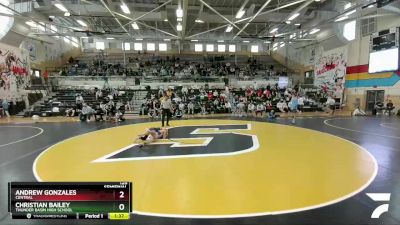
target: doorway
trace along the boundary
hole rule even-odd
[[[366,102],[366,112],[372,112],[376,103],[379,102],[384,103],[384,90],[370,90],[372,91],[367,91]]]

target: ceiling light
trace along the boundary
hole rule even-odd
[[[53,33],[57,32],[57,27],[53,25],[50,25],[50,29],[52,32]]]
[[[135,39],[138,41],[143,41],[143,39],[139,38]]]
[[[69,17],[71,15],[70,12],[66,12],[65,11],[64,16]]]
[[[294,19],[300,15],[299,13],[296,13],[294,14],[287,19],[290,21]]]
[[[88,37],[86,36],[83,36],[79,38],[83,39],[88,39]]]
[[[176,27],[177,31],[182,31],[182,27],[181,23],[178,23]]]
[[[342,21],[348,19],[348,16],[344,16],[340,17],[334,21],[337,22]]]
[[[24,22],[31,27],[36,28],[37,26],[37,24],[33,21],[26,21],[28,22]]]
[[[284,47],[285,45],[285,43],[283,43],[278,47]]]
[[[134,30],[139,30],[139,27],[137,23],[135,21],[134,23],[133,21],[132,26]]]
[[[320,2],[322,0],[315,0],[315,2]]]
[[[264,43],[268,44],[272,42],[269,41],[265,41]]]
[[[303,37],[307,36],[309,34],[307,32],[303,34]]]
[[[345,10],[351,7],[353,5],[350,3],[346,3],[348,4],[345,4],[344,8]]]
[[[86,27],[87,27],[87,24],[81,20],[76,20],[81,26]]]
[[[106,38],[109,40],[114,40],[116,38],[110,37]]]
[[[290,24],[292,23],[288,20],[287,22],[286,20],[286,24]]]
[[[225,32],[231,32],[233,28],[230,24],[226,29]]]
[[[222,43],[225,41],[223,40],[219,40],[216,42]]]
[[[300,26],[301,24],[300,23],[296,23],[295,26]]]
[[[182,8],[178,8],[176,11],[176,15],[178,18],[182,18],[183,16],[183,12]]]
[[[178,17],[177,20],[178,22],[182,22],[182,18],[180,17]]]
[[[196,19],[195,22],[198,23],[204,23],[204,21],[199,19]]]
[[[55,6],[60,10],[64,12],[68,12],[68,11],[65,7],[65,6],[59,3],[57,3],[53,5]]]
[[[245,40],[244,39],[243,43],[249,43],[251,41]]]
[[[245,13],[246,12],[242,9],[238,11],[235,17],[237,19],[239,19],[243,17]]]
[[[355,8],[354,10],[348,12],[344,15],[348,16],[356,12]]]
[[[316,28],[315,28],[309,32],[311,33],[309,34],[314,34],[320,31],[320,29]]]
[[[270,33],[274,33],[278,31],[278,28],[275,28],[271,30]]]
[[[198,40],[194,39],[195,40],[191,40],[191,42],[198,42]]]
[[[165,41],[171,41],[171,39],[162,39]]]
[[[168,19],[165,19],[162,21],[167,22],[168,22]]]
[[[376,6],[373,4],[370,5],[366,8],[372,8]]]
[[[122,3],[120,6],[122,11],[126,14],[130,14],[130,11],[128,7],[125,3]]]

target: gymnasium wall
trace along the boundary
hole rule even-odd
[[[59,70],[59,68],[66,64],[70,57],[78,57],[81,53],[81,48],[76,48],[69,44],[57,39],[57,40],[50,42],[41,42],[36,40],[26,39],[21,43],[20,47],[29,51],[31,66],[33,69],[37,69],[42,71],[42,73],[47,70],[52,70],[56,68]]]
[[[349,110],[355,109],[355,103],[359,100],[361,109],[365,109],[366,97],[367,90],[385,90],[385,100],[391,99],[399,110],[400,106],[400,71],[384,73],[368,74],[370,36],[361,37],[360,30],[360,23],[357,21],[356,34],[356,39],[350,42],[344,41],[343,37],[338,36],[341,27],[335,27],[326,34],[319,34],[318,37],[324,37],[317,42],[298,46],[279,49],[278,53],[283,55],[305,66],[313,66],[315,57],[326,51],[343,47],[347,48],[348,52],[345,91],[345,97],[344,102]],[[377,32],[388,28],[400,26],[400,16],[377,17]],[[337,30],[336,34],[332,35],[334,30]]]

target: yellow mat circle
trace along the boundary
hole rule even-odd
[[[100,130],[69,138],[50,147],[40,154],[32,167],[36,178],[41,181],[133,181],[133,208],[136,213],[148,215],[180,217],[207,217],[211,218],[252,216],[296,212],[320,207],[335,203],[352,196],[366,188],[377,175],[377,163],[373,156],[356,144],[332,135],[308,129],[262,122],[231,120],[181,120],[172,122],[174,126],[229,124],[249,124],[252,129],[235,132],[257,136],[259,147],[253,151],[234,155],[163,159],[133,160],[114,162],[94,163],[93,161],[131,144],[133,139],[147,128],[159,126],[159,122],[135,124]]]

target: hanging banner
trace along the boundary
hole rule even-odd
[[[347,60],[347,48],[343,47],[324,52],[320,55],[315,58],[315,74],[314,85],[320,88],[328,95],[333,95],[334,98],[342,98],[344,90],[345,76],[346,72]]]
[[[19,99],[24,93],[24,89],[29,85],[30,80],[29,71],[28,56],[22,53],[21,49],[6,45],[0,43],[0,99],[6,99],[10,101],[14,101]]]

